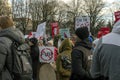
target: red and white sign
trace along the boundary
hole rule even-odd
[[[114,13],[115,17],[115,24],[119,19],[120,21],[120,11],[118,11]]]
[[[54,47],[39,47],[40,52],[39,57],[40,62],[46,62],[47,63],[54,62]]]
[[[35,32],[31,32],[28,34],[28,38],[36,37],[38,39],[43,39],[44,36],[45,38],[46,30],[46,22],[39,24],[37,28],[37,31]]]
[[[89,31],[90,29],[90,17],[86,16],[78,16],[80,17],[76,17],[75,20],[75,30],[80,27],[88,27]]]
[[[56,22],[52,23],[51,22],[52,32],[52,37],[55,38],[53,37],[59,33],[58,23]]]

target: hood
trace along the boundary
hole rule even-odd
[[[66,50],[72,50],[72,41],[71,43],[70,39],[66,39],[64,40],[63,41],[61,45],[60,44],[59,51],[60,53]]]
[[[7,28],[0,31],[0,37],[5,37],[5,36],[19,43],[20,44],[24,43],[25,41],[24,36],[20,30],[19,32],[19,30],[12,27],[8,28]]]
[[[86,41],[79,41],[81,42],[76,42],[75,44],[75,48],[77,46],[82,46],[90,50],[92,48],[92,44]]]
[[[120,34],[120,20],[116,22],[113,27],[112,31],[113,33],[117,33]]]

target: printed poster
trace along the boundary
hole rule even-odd
[[[75,30],[80,27],[88,27],[88,28],[90,32],[90,17],[86,16],[78,16],[80,17],[76,17],[75,20]]]
[[[39,57],[40,62],[46,62],[47,63],[54,62],[54,47],[39,47],[40,52]]]
[[[69,38],[70,37],[70,33],[69,28],[64,28],[66,29],[60,29],[60,34],[62,39],[63,38],[64,39],[65,38]]]

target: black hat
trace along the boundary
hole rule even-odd
[[[88,28],[86,27],[79,27],[81,28],[77,28],[77,31],[76,29],[75,33],[79,38],[83,40],[87,38],[88,38],[89,34]]]

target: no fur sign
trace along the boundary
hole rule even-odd
[[[54,62],[54,47],[39,47],[40,52],[39,57],[40,62],[48,62],[46,63]]]

